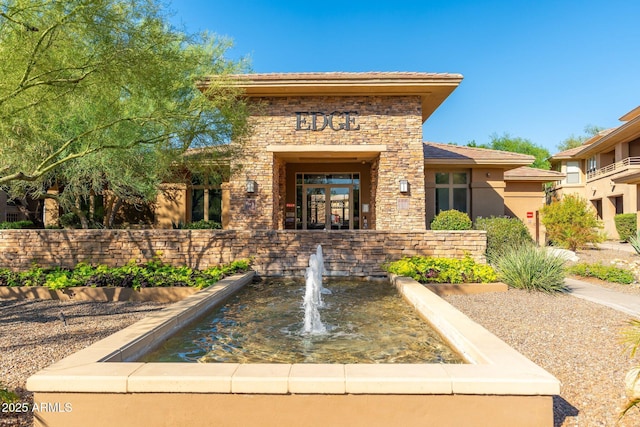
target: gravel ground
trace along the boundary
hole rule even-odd
[[[31,404],[33,400],[32,394],[25,390],[25,383],[27,378],[41,369],[127,326],[144,317],[151,312],[161,309],[164,305],[151,303],[103,303],[44,301],[24,300],[26,301],[0,301],[0,383],[19,394],[21,403],[27,402]],[[32,426],[32,414],[0,413],[0,426]],[[67,327],[61,319],[60,312],[66,317]]]
[[[465,296],[452,296],[445,298],[452,304],[559,379],[562,383],[561,395],[554,398],[554,410],[555,426],[615,426],[628,427],[640,425],[640,411],[634,410],[616,425],[619,412],[626,402],[624,391],[624,376],[639,360],[630,360],[629,353],[620,342],[620,333],[630,319],[626,314],[568,295],[549,295],[510,289],[508,292]],[[164,305],[145,303],[100,303],[45,301],[0,301],[0,381],[20,394],[21,402],[32,402],[32,395],[24,389],[26,379],[35,372],[138,320],[150,312],[161,309]],[[588,250],[577,253],[582,261],[607,263],[614,258],[632,260],[637,259],[636,255],[612,250]],[[0,426],[32,426],[32,417],[0,413]],[[605,284],[605,286],[626,292],[640,294],[640,286]],[[60,318],[61,311],[67,319],[67,327]]]

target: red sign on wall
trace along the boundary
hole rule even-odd
[[[527,218],[533,218],[533,212],[527,212]]]

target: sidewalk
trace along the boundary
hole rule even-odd
[[[618,292],[582,281],[566,277],[565,282],[571,295],[612,308],[635,317],[640,317],[640,295],[632,295]]]

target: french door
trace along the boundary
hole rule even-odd
[[[353,193],[351,185],[305,185],[303,208],[304,213],[302,228],[307,229],[338,230],[353,229],[353,209],[352,207]]]

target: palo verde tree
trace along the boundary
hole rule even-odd
[[[171,164],[181,160],[188,149],[213,147],[209,153],[209,164],[224,164],[221,160],[240,155],[239,144],[249,131],[247,107],[232,83],[233,75],[245,71],[246,64],[225,59],[230,43],[207,34],[192,36],[169,25],[166,13],[156,0],[65,0],[0,0],[0,157],[0,187],[17,198],[26,195],[36,198],[54,197],[64,206],[73,210],[79,199],[107,189],[116,197],[135,200],[148,200],[154,197],[157,185],[166,175]],[[61,191],[57,194],[48,194],[47,189],[55,184]],[[207,89],[199,90],[198,85],[206,77]]]

